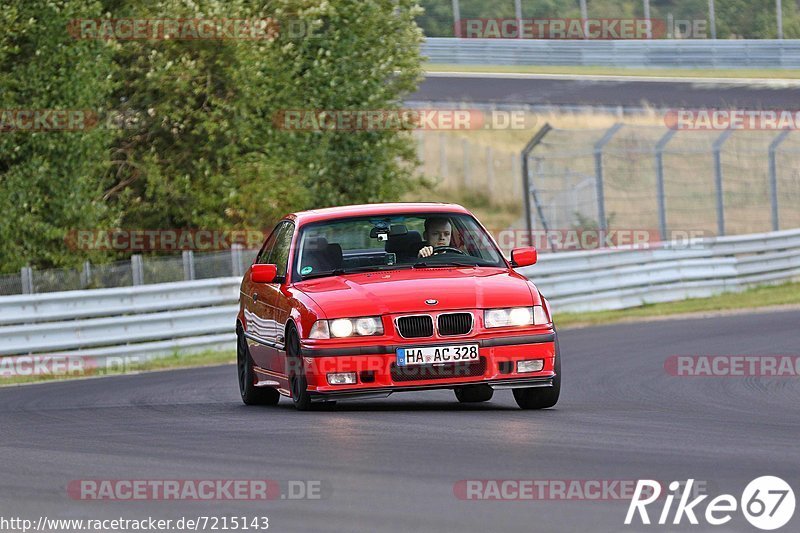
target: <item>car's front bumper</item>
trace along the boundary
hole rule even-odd
[[[430,341],[423,344],[440,346],[450,344],[479,344],[479,361],[468,364],[421,365],[417,367],[396,367],[396,350],[401,347],[422,345],[423,343],[407,343],[395,345],[357,345],[342,347],[302,347],[302,356],[310,395],[316,400],[384,397],[395,392],[443,389],[451,389],[458,386],[483,384],[496,388],[533,387],[551,387],[554,377],[555,333],[551,331],[526,335],[441,341]],[[355,372],[357,379],[356,384],[330,385],[327,380],[328,373]],[[520,373],[516,372],[516,361],[540,358],[543,362],[542,371]]]

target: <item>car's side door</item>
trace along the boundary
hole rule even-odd
[[[291,309],[288,296],[284,291],[284,287],[288,274],[288,266],[295,226],[292,222],[286,221],[278,228],[275,241],[268,258],[267,263],[276,265],[276,276],[274,282],[263,286],[265,311],[270,328],[268,340],[270,345],[266,352],[267,356],[266,369],[285,375],[286,368],[285,361],[285,325]]]
[[[244,304],[244,314],[247,340],[252,358],[256,366],[266,368],[269,361],[269,349],[268,340],[271,334],[269,321],[269,308],[266,304],[266,284],[260,283],[254,283],[246,278],[242,297]],[[281,224],[273,230],[255,259],[254,264],[269,264],[269,257],[275,244]]]

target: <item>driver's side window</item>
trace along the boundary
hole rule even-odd
[[[276,226],[271,233],[258,253],[254,262],[256,264],[266,264],[270,254],[273,248],[278,234],[281,227],[283,223]]]

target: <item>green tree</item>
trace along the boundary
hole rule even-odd
[[[13,131],[14,115],[9,110],[90,110],[102,114],[113,87],[114,71],[111,46],[101,41],[75,41],[67,32],[68,22],[75,17],[100,15],[101,5],[96,1],[22,0],[6,0],[0,14],[0,108],[5,111],[6,131],[0,131],[0,233],[0,271],[13,272],[28,263],[39,265],[73,264],[81,259],[66,245],[65,238],[71,229],[93,228],[115,217],[101,199],[104,185],[102,179],[107,162],[111,133],[101,127],[78,131]]]
[[[277,39],[249,41],[141,41],[120,43],[118,58],[125,81],[117,93],[127,115],[137,117],[136,125],[116,145],[116,182],[106,197],[121,206],[124,224],[151,227],[215,226],[264,227],[289,210],[325,205],[395,199],[414,183],[414,147],[409,135],[402,132],[294,132],[277,129],[272,118],[285,109],[344,109],[397,107],[403,96],[414,90],[420,74],[418,47],[421,35],[412,18],[416,15],[414,2],[341,0],[324,3],[290,0],[260,3],[209,0],[190,5],[178,0],[164,0],[127,10],[123,16],[187,18],[243,18],[276,17],[285,31],[290,21],[306,33],[279,31]]]

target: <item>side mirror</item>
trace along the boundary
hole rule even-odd
[[[253,283],[272,283],[277,275],[277,266],[274,264],[255,264],[251,266],[250,278]]]
[[[512,250],[511,255],[511,260],[512,266],[516,268],[528,266],[535,264],[538,258],[538,254],[536,248],[532,247],[525,247],[523,248],[517,248]]]

